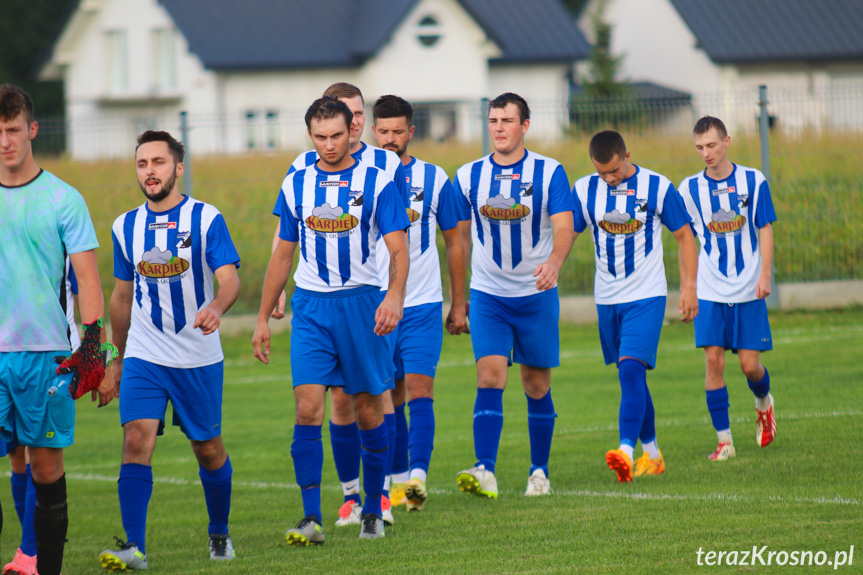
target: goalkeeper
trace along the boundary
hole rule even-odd
[[[0,380],[0,435],[8,441],[15,430],[21,444],[29,448],[33,481],[36,490],[35,529],[38,572],[43,575],[60,574],[68,522],[66,485],[63,463],[63,448],[74,442],[75,406],[70,392],[79,397],[90,390],[101,407],[113,399],[113,377],[106,377],[101,348],[104,305],[94,249],[99,247],[85,201],[75,189],[37,166],[32,154],[32,141],[38,133],[31,97],[17,86],[0,85],[0,271]],[[61,370],[72,375],[70,382],[49,395],[50,387],[58,387],[55,355],[69,356],[70,344],[66,308],[74,304],[64,294],[65,257],[68,253],[79,284],[79,306],[85,330],[82,347],[62,363]]]

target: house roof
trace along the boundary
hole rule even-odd
[[[709,57],[716,63],[752,63],[797,60],[814,61],[863,59],[863,3],[859,0],[724,0],[670,0]]]
[[[385,43],[418,0],[243,0],[159,0],[187,39],[191,50],[200,58],[205,67],[213,69],[263,69],[355,66],[376,53]],[[559,0],[531,0],[530,9],[525,9],[523,0],[460,0],[462,5],[502,50],[502,56],[496,61],[514,62],[577,60],[587,57],[590,47],[571,16]]]

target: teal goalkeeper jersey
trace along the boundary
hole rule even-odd
[[[5,187],[0,182],[0,352],[70,350],[67,309],[74,304],[66,295],[66,256],[99,247],[85,200],[76,190],[49,172],[42,171],[33,181],[17,187]]]

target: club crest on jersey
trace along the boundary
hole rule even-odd
[[[529,197],[533,195],[533,187],[532,182],[520,182],[520,188],[519,197]]]
[[[178,232],[176,238],[176,248],[187,248],[191,247],[192,240],[190,232],[186,231],[187,232]]]
[[[358,225],[358,219],[350,214],[345,212],[340,206],[332,206],[328,203],[313,208],[312,215],[305,219],[306,225],[311,229],[317,232],[326,234],[348,232]]]
[[[157,280],[176,277],[180,275],[189,269],[190,265],[188,261],[182,258],[173,255],[171,251],[167,250],[162,251],[159,247],[155,246],[143,254],[141,260],[137,266],[137,270],[140,275],[153,280]]]
[[[520,180],[520,174],[497,174],[493,177],[496,181],[509,180]]]
[[[727,234],[739,231],[745,224],[746,218],[732,210],[720,209],[712,215],[711,222],[706,226],[710,231],[717,234]]]
[[[636,199],[636,212],[642,213],[647,212],[648,206],[648,201],[645,197],[644,199]]]
[[[610,234],[619,235],[633,234],[639,230],[643,225],[641,221],[631,217],[628,212],[621,212],[615,209],[611,212],[607,212],[598,223],[599,227]]]
[[[345,181],[324,180],[320,182],[319,187],[348,187],[350,182]]]
[[[350,190],[348,193],[348,206],[359,206],[363,205],[363,200],[364,192],[361,190]]]
[[[739,194],[738,197],[738,205],[741,209],[742,208],[748,207],[749,203],[750,196],[747,194]]]
[[[420,202],[424,200],[424,187],[410,187],[410,202]]]
[[[501,195],[489,197],[486,203],[479,210],[482,215],[490,219],[500,223],[523,219],[530,214],[530,210],[526,205],[518,203],[515,197],[507,198]]]
[[[177,222],[153,222],[148,225],[148,230],[150,231],[166,229],[177,229]]]
[[[736,189],[734,186],[728,186],[728,187],[716,189],[712,191],[712,195],[714,196],[730,194],[730,193],[734,193]]]

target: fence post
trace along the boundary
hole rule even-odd
[[[481,107],[479,116],[480,120],[482,139],[482,143],[483,155],[487,155],[491,153],[491,145],[488,127],[488,112],[489,98],[481,98]]]
[[[192,175],[189,139],[188,113],[184,110],[180,112],[180,120],[181,140],[185,148],[185,153],[184,164],[185,168],[183,180],[183,190],[185,195],[191,197],[192,195]]]
[[[759,85],[760,130],[761,155],[762,165],[762,171],[769,185],[772,181],[770,169],[769,138],[769,118],[767,108],[767,85]],[[775,265],[772,265],[771,274],[771,292],[767,299],[767,307],[773,309],[780,309],[780,304],[779,289],[775,277]]]

